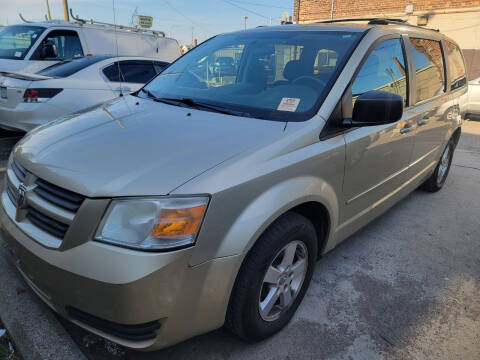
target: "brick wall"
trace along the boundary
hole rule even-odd
[[[476,7],[480,7],[480,0],[335,0],[334,13],[334,18],[358,17],[375,14],[379,16],[383,14],[388,14],[405,13],[405,9],[407,5],[412,4],[415,12],[448,9]],[[299,18],[300,21],[304,21],[326,19],[330,19],[331,4],[332,0],[294,0],[294,17],[295,21]]]

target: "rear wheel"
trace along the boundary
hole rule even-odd
[[[451,165],[455,148],[455,143],[453,137],[448,143],[433,174],[422,184],[421,188],[426,191],[431,192],[435,192],[440,190],[443,186],[447,178]]]
[[[239,272],[235,286],[231,296],[226,323],[226,327],[243,339],[251,341],[257,341],[272,335],[283,328],[290,320],[303,298],[310,282],[312,276],[317,254],[317,239],[315,230],[311,222],[301,215],[292,212],[284,215],[277,220],[267,229],[254,246],[247,256]]]

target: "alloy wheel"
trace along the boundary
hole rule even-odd
[[[273,260],[269,265],[265,273],[260,293],[259,306],[259,312],[262,319],[269,322],[277,320],[294,302],[299,293],[308,270],[308,251],[306,245],[301,241],[296,240],[289,243],[276,254]]]
[[[451,147],[452,146],[448,145],[445,150],[440,161],[438,170],[437,179],[437,184],[442,184],[445,180],[448,170],[450,163],[451,151]]]

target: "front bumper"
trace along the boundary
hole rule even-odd
[[[164,253],[144,253],[90,241],[65,251],[46,248],[24,233],[6,213],[2,204],[0,208],[0,219],[4,229],[1,234],[11,252],[20,271],[34,291],[55,311],[83,328],[122,345],[139,350],[153,350],[172,345],[195,335],[213,330],[223,325],[228,304],[229,295],[244,255],[215,259],[193,267],[187,265],[193,248]],[[71,312],[72,308],[106,323],[128,328],[134,325],[147,325],[158,321],[161,327],[154,329],[156,337],[144,340],[132,340],[108,331],[109,327],[95,326],[98,322],[85,321]]]

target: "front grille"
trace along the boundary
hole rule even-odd
[[[27,208],[27,213],[26,217],[35,225],[45,231],[59,238],[63,238],[65,234],[69,227],[69,226],[51,218],[45,215],[31,207]]]
[[[22,182],[24,181],[26,174],[26,170],[19,164],[14,160],[12,163],[12,169],[14,172],[19,181]]]
[[[73,212],[77,211],[81,205],[84,199],[84,197],[75,193],[61,188],[55,185],[49,183],[41,179],[37,179],[36,182],[37,186],[34,190],[37,194],[46,200],[56,205]]]
[[[17,204],[17,196],[12,187],[9,183],[6,191],[8,196],[11,201],[15,206],[16,208]]]
[[[49,234],[62,240],[69,228],[70,223],[65,223],[54,218],[51,214],[55,214],[55,208],[60,213],[65,214],[65,210],[67,210],[66,214],[71,213],[71,218],[67,222],[71,222],[83,202],[85,197],[52,184],[37,177],[33,191],[38,197],[29,197],[26,207],[26,218],[34,225]],[[27,176],[27,170],[14,160],[10,166],[14,174],[9,177],[16,177],[18,181],[12,181],[14,178],[7,180],[7,187],[6,191],[9,198],[16,208],[17,206],[18,192],[17,188],[19,183],[24,183]],[[64,215],[56,218],[65,219]],[[47,202],[53,205],[54,206],[47,206]]]
[[[79,321],[87,325],[102,331],[108,334],[124,339],[134,341],[138,341],[154,339],[156,336],[156,332],[161,326],[158,321],[154,321],[147,323],[135,325],[126,325],[114,323],[97,317],[79,310],[68,306],[66,309],[69,316],[74,319]]]

